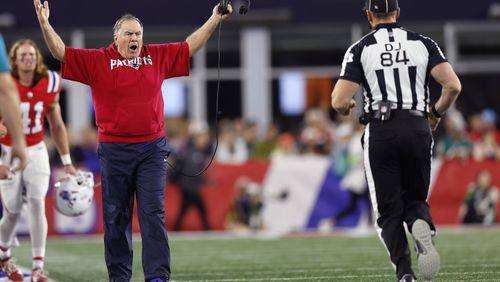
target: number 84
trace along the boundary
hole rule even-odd
[[[395,61],[393,59],[393,53],[389,52],[385,52],[381,53],[380,57],[381,61],[381,65],[385,67],[389,67],[393,65],[395,63],[404,63],[406,66],[409,62],[408,58],[405,50],[401,50],[403,51],[398,51],[396,52]]]

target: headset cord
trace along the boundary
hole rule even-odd
[[[219,97],[221,77],[221,33],[222,19],[219,23],[218,32],[218,37],[217,42],[218,46],[217,59],[217,84],[216,95],[215,118],[215,146],[212,154],[208,163],[202,170],[195,174],[187,174],[181,171],[179,172],[183,176],[193,178],[202,175],[211,165],[215,157],[216,152],[219,144],[218,137],[218,129],[219,107]],[[173,165],[167,161],[167,164],[173,169],[175,169]],[[222,18],[222,14],[221,17]]]

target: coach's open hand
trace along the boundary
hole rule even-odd
[[[34,3],[35,9],[39,23],[42,24],[48,22],[50,14],[49,4],[48,1],[44,1],[42,5],[42,3],[41,0],[34,0]]]

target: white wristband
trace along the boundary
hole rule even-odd
[[[70,154],[65,154],[60,156],[62,164],[65,166],[67,165],[71,165],[72,163],[71,159]]]

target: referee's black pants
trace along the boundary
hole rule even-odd
[[[403,223],[406,222],[409,231],[416,219],[422,219],[428,222],[432,230],[435,230],[431,217],[427,200],[429,188],[433,140],[427,118],[408,115],[399,115],[388,121],[373,120],[366,128],[363,141],[365,169],[372,203],[376,220],[375,223],[379,236],[389,252],[390,257],[399,279],[405,274],[414,274],[411,268],[411,256]]]

